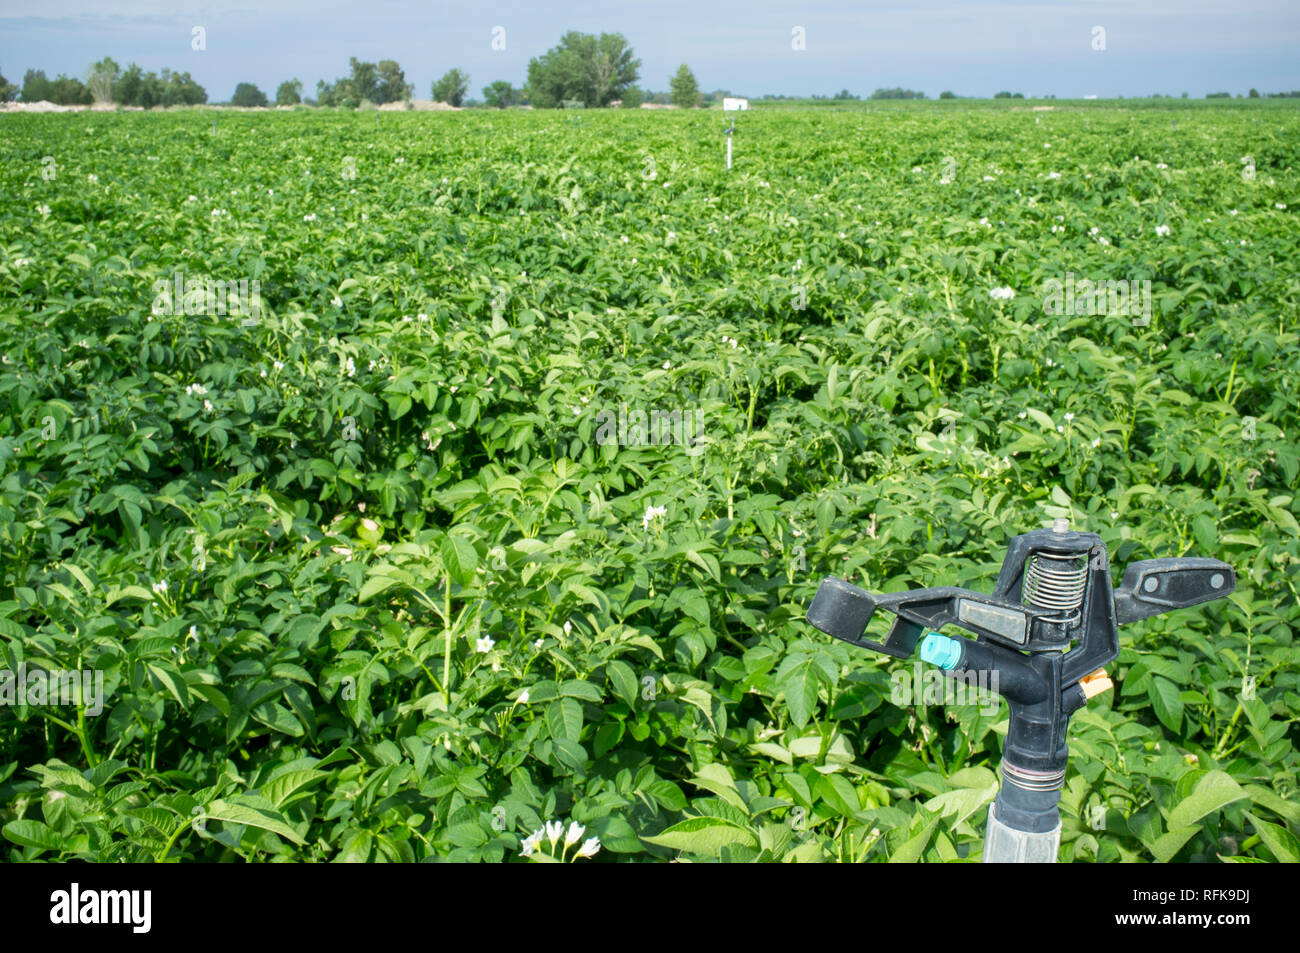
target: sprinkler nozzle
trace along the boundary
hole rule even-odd
[[[961,640],[954,639],[932,632],[925,636],[921,644],[921,656],[922,660],[936,665],[944,670],[950,670],[960,662],[963,651]]]

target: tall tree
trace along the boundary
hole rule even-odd
[[[302,85],[301,81],[296,79],[283,81],[276,90],[276,104],[280,106],[297,104],[301,102],[301,95]]]
[[[528,81],[530,100],[535,105],[543,107],[557,107],[567,100],[580,100],[588,107],[606,106],[613,100],[621,98],[623,92],[638,80],[641,63],[621,33],[595,35],[569,31],[561,39],[560,44],[529,62]]]
[[[87,84],[96,102],[104,103],[112,101],[113,87],[120,75],[120,66],[110,57],[106,57],[88,67]]]
[[[231,105],[245,107],[264,107],[268,105],[267,97],[256,85],[242,82],[237,85],[231,100]]]
[[[483,88],[484,101],[490,107],[503,109],[514,104],[516,97],[516,92],[509,81],[498,80]]]
[[[0,73],[0,102],[8,102],[13,100],[17,95],[19,90],[17,86],[7,81],[4,76]]]
[[[359,61],[356,57],[350,57],[351,74],[350,79],[352,90],[352,95],[359,100],[369,100],[373,102],[378,102],[380,80],[376,64]]]
[[[462,105],[468,86],[470,78],[469,74],[457,68],[453,68],[432,84],[431,95],[434,101],[458,107]]]
[[[670,82],[673,104],[683,108],[697,106],[699,99],[699,91],[697,82],[692,72],[687,65],[682,63]]]
[[[52,101],[53,87],[43,70],[29,69],[25,73],[22,87],[21,98],[23,102]]]
[[[377,67],[378,79],[375,102],[379,104],[390,102],[404,101],[410,98],[410,87],[404,76],[404,72],[395,60],[380,60]]]

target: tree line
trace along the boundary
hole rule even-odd
[[[599,108],[616,104],[635,108],[645,100],[691,106],[709,103],[715,94],[702,95],[692,72],[684,63],[669,81],[668,93],[645,93],[637,87],[641,62],[623,35],[604,33],[597,35],[568,31],[554,48],[529,62],[525,86],[518,88],[506,80],[496,80],[483,87],[483,105],[499,108],[525,104],[540,108]],[[133,63],[124,70],[110,56],[90,66],[84,79],[61,74],[51,81],[42,70],[28,70],[20,88],[0,77],[0,100],[48,101],[63,105],[89,105],[96,102],[145,107],[207,103],[207,92],[186,72],[146,72]],[[410,100],[415,92],[397,60],[366,62],[351,56],[348,74],[332,81],[318,80],[314,97],[303,97],[303,84],[296,78],[280,83],[273,99],[277,106],[304,104],[352,109]],[[430,98],[456,107],[481,104],[467,98],[471,76],[460,68],[452,68],[431,84]],[[231,99],[231,105],[254,107],[271,105],[269,97],[254,83],[240,82]]]
[[[617,105],[633,109],[646,102],[690,107],[709,105],[731,94],[724,89],[702,94],[692,71],[683,63],[670,79],[667,92],[650,92],[637,87],[642,63],[622,33],[588,34],[568,30],[555,47],[529,61],[526,82],[520,89],[501,79],[482,87],[482,101],[467,98],[471,76],[460,68],[452,68],[431,84],[430,98],[456,107],[483,105],[497,109],[526,104],[540,108],[599,108]],[[133,62],[124,70],[109,56],[89,66],[84,79],[60,74],[51,81],[41,69],[27,69],[21,88],[0,77],[0,100],[48,101],[63,105],[89,105],[95,102],[144,107],[206,104],[207,92],[186,72],[147,72]],[[366,62],[350,57],[348,74],[331,82],[318,81],[314,98],[303,98],[301,81],[296,78],[279,83],[273,102],[280,106],[305,104],[352,109],[410,100],[415,91],[394,59]],[[242,82],[236,86],[231,105],[261,108],[270,104],[268,96],[253,83]],[[923,92],[896,87],[875,89],[868,99],[926,99]],[[811,100],[849,101],[863,98],[844,89],[832,96],[812,95]],[[996,92],[994,99],[1025,99],[1024,93]],[[804,98],[769,94],[760,98],[769,101],[796,100]],[[1265,94],[1268,98],[1300,96],[1296,91]],[[944,90],[939,99],[958,99],[952,91]],[[1230,93],[1209,93],[1206,98],[1230,98]],[[1251,88],[1248,98],[1260,98],[1260,92]]]
[[[41,69],[27,69],[21,87],[9,82],[0,74],[0,101],[10,101],[17,97],[26,102],[48,101],[61,105],[90,105],[97,102],[142,107],[201,104],[207,101],[207,91],[193,79],[188,71],[178,73],[164,67],[159,74],[144,70],[133,62],[124,70],[109,56],[89,66],[84,80],[60,74],[51,81]]]

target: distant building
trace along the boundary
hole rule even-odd
[[[749,107],[748,99],[736,97],[724,97],[723,102],[723,111],[746,111]]]

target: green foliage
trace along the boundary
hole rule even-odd
[[[380,60],[377,66],[378,81],[374,90],[375,95],[370,97],[375,103],[380,105],[391,102],[398,102],[409,100],[412,87],[405,81],[404,72],[396,61],[390,60]]]
[[[319,105],[355,109],[364,101],[379,105],[409,99],[411,87],[405,80],[403,71],[397,62],[392,60],[383,60],[378,63],[364,62],[352,56],[349,60],[350,74],[330,84],[318,79],[316,100]]]
[[[1300,287],[1282,263],[1296,260],[1300,119],[1287,100],[1178,106],[1177,137],[1154,106],[1033,114],[977,103],[751,111],[732,173],[693,112],[469,112],[446,118],[300,112],[222,115],[217,133],[192,114],[8,115],[0,188],[0,636],[0,666],[101,672],[104,705],[0,704],[0,851],[6,860],[515,860],[545,820],[572,820],[601,841],[595,860],[976,861],[1006,727],[1005,708],[893,702],[894,680],[911,667],[826,638],[803,621],[819,579],[832,574],[879,592],[944,583],[991,588],[1008,537],[1063,516],[1107,540],[1117,573],[1137,558],[1207,554],[1234,564],[1240,589],[1229,599],[1124,627],[1110,692],[1073,716],[1062,812],[1064,861],[1292,860],[1300,828],[1297,743],[1300,526],[1296,519]],[[1041,286],[1067,274],[1151,280],[1152,317],[1045,314]],[[155,304],[176,277],[260,281],[261,312],[253,318]],[[700,411],[699,441],[599,441],[600,415],[620,408]]]
[[[29,70],[25,74],[21,97],[24,102],[48,101],[61,105],[88,105],[93,101],[90,89],[78,79],[61,74],[51,81],[45,75],[43,70]]]
[[[638,80],[641,62],[621,34],[605,34],[595,35],[569,31],[561,39],[560,44],[541,56],[530,60],[528,70],[528,89],[531,104],[541,108],[560,108],[566,101],[579,100],[588,108],[602,107],[621,97],[626,89]]]
[[[462,106],[468,87],[470,78],[469,74],[457,68],[449,69],[442,77],[433,82],[431,92],[432,99],[436,102],[440,102],[457,107]]]
[[[264,107],[268,105],[268,100],[265,94],[256,85],[242,82],[237,85],[231,100],[231,105],[243,107]]]
[[[295,105],[301,103],[302,99],[301,95],[302,87],[301,81],[296,79],[287,80],[279,84],[276,94],[276,106]]]
[[[519,94],[508,81],[498,80],[483,88],[484,101],[489,107],[503,109],[515,104]]]
[[[683,63],[670,80],[670,86],[673,104],[683,108],[696,107],[699,103],[700,95],[696,79],[687,65]]]
[[[118,64],[110,57],[106,57],[90,66],[87,76],[87,85],[95,102],[107,103],[113,101],[113,87],[120,77],[121,70]]]
[[[926,98],[924,92],[904,89],[896,87],[891,89],[879,88],[873,91],[870,98],[874,100],[889,99],[900,99],[909,100]]]
[[[133,62],[119,77],[113,87],[114,100],[122,105],[143,107],[147,109],[156,106],[191,105],[207,102],[206,91],[194,81],[188,72],[175,73],[164,67],[160,75],[144,71]]]
[[[640,89],[635,86],[629,86],[623,91],[620,105],[622,108],[631,109],[639,109],[643,101],[643,97]]]

